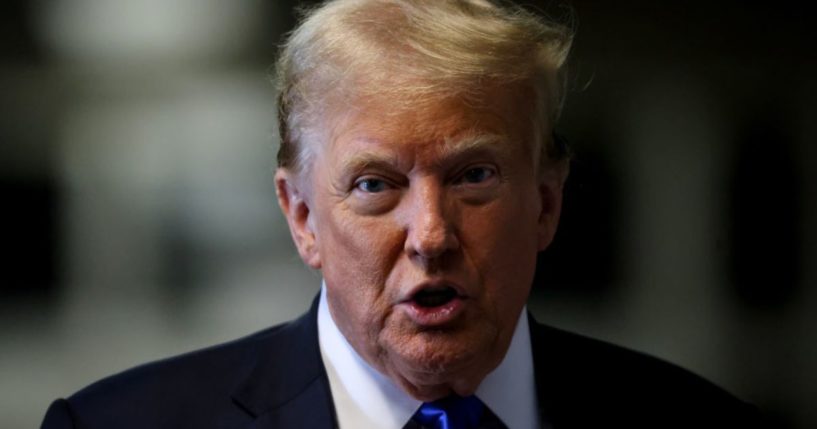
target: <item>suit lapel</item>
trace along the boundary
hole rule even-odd
[[[577,363],[574,359],[563,356],[570,346],[566,344],[564,339],[559,332],[547,326],[540,324],[528,312],[538,405],[539,419],[544,423],[543,427],[574,427],[564,424],[574,418],[573,407],[565,405],[574,403],[573,392],[575,388],[571,375],[574,374],[574,367]]]
[[[336,416],[328,380],[320,354],[317,325],[317,315],[318,299],[316,298],[307,314],[267,334],[269,338],[253,350],[254,363],[248,375],[239,383],[232,396],[235,402],[254,418],[246,429],[266,429],[286,427],[337,428]],[[566,370],[563,359],[554,359],[554,355],[562,349],[562,339],[551,328],[538,324],[529,313],[529,320],[540,416],[559,421],[562,413],[557,393],[565,387],[561,375],[562,370]]]
[[[307,314],[269,333],[269,339],[263,342],[253,353],[256,361],[252,370],[234,392],[232,396],[235,402],[255,418],[249,428],[255,429],[289,427],[332,428],[337,426],[334,408],[328,381],[320,354],[317,327],[317,306],[318,302],[316,298]]]
[[[540,418],[554,428],[576,428],[627,425],[625,421],[616,420],[624,410],[644,405],[620,400],[624,393],[618,391],[617,387],[624,389],[627,386],[611,381],[611,377],[618,376],[613,367],[619,371],[628,372],[626,363],[621,361],[611,365],[609,361],[616,358],[609,352],[607,347],[601,347],[599,342],[537,323],[529,314],[535,377]]]

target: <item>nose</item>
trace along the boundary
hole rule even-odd
[[[460,245],[455,228],[455,207],[445,200],[445,193],[442,186],[430,180],[414,188],[409,199],[409,206],[407,212],[407,234],[405,244],[405,251],[412,257],[418,257],[425,261],[435,260],[450,251],[458,249]]]

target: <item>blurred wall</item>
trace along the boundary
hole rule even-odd
[[[140,0],[64,0],[25,2],[5,2],[0,17],[0,188],[6,201],[0,223],[6,235],[0,309],[0,427],[36,427],[51,399],[69,394],[96,379],[140,363],[241,336],[300,314],[318,289],[319,277],[301,265],[275,201],[272,179],[276,141],[274,94],[267,77],[281,34],[292,27],[294,1]],[[652,353],[693,370],[760,406],[779,427],[814,427],[817,418],[809,402],[817,393],[817,322],[816,309],[817,209],[817,62],[812,46],[816,35],[802,10],[782,4],[735,2],[669,4],[643,1],[594,2],[572,1],[578,32],[571,64],[571,91],[560,128],[576,153],[567,190],[562,224],[553,247],[542,254],[530,307],[540,320]],[[539,2],[533,6],[556,17],[566,14],[561,4]]]

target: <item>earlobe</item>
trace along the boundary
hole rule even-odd
[[[300,256],[305,263],[315,269],[321,269],[321,261],[314,229],[310,218],[311,214],[309,203],[306,199],[302,183],[298,179],[296,174],[284,168],[280,168],[276,171],[275,178],[276,192],[279,204],[286,219],[294,242]]]

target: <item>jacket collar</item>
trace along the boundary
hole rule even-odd
[[[248,428],[296,427],[327,428],[336,427],[334,407],[324,366],[320,356],[317,325],[317,299],[315,299],[309,311],[298,319],[278,327],[264,334],[265,338],[251,352],[255,361],[247,376],[237,387],[232,396],[235,402],[256,419]]]
[[[324,365],[320,355],[317,323],[318,297],[316,297],[307,313],[295,320],[267,332],[257,346],[251,350],[253,362],[252,368],[232,393],[232,399],[255,419],[246,429],[289,427],[337,428],[334,406]],[[529,312],[529,326],[535,365],[535,374],[540,416],[553,417],[558,407],[553,392],[560,390],[552,388],[554,384],[559,384],[559,377],[553,377],[553,371],[543,371],[550,366],[544,363],[554,360],[551,352],[560,348],[558,344],[561,339],[557,331],[537,323]]]

